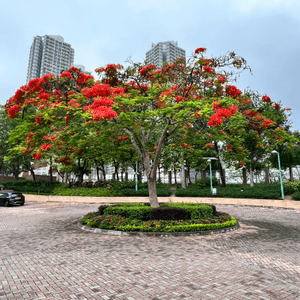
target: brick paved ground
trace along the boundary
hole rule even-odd
[[[96,210],[99,204],[73,204],[29,202],[23,207],[0,207],[0,299],[126,299],[131,300],[150,299],[154,300],[189,299],[239,299],[300,299],[300,244],[299,225],[300,211],[296,210],[261,208],[257,207],[217,205],[217,210],[229,212],[240,221],[241,228],[236,231],[212,236],[169,237],[143,237],[102,235],[84,231],[79,228],[76,222],[83,214]]]

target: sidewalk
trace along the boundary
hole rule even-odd
[[[292,209],[300,209],[300,201],[284,200],[257,199],[228,198],[219,198],[213,197],[209,198],[195,197],[158,197],[158,202],[180,202],[203,203],[223,204],[238,205],[260,206],[269,207],[276,207]],[[109,203],[132,202],[137,202],[141,203],[145,202],[149,202],[149,197],[94,197],[72,196],[57,196],[51,195],[47,196],[41,195],[35,195],[25,194],[25,201],[50,202],[80,203]]]

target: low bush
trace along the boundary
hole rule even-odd
[[[14,190],[19,191],[23,193],[44,194],[52,194],[55,188],[56,188],[62,185],[60,182],[53,182],[53,186],[51,188],[50,183],[51,182],[44,180],[40,180],[36,181],[36,184],[34,184],[34,181],[25,179],[26,180],[11,181],[1,182],[0,185],[4,186],[4,189]]]
[[[161,206],[177,207],[185,209],[187,213],[186,218],[188,219],[192,219],[211,218],[213,215],[213,210],[212,206],[207,205],[203,204],[193,203],[185,203],[181,202],[183,203],[166,203]]]
[[[90,189],[82,188],[68,188],[58,187],[54,189],[53,194],[63,196],[83,196],[102,197],[112,197],[119,196],[115,191],[109,190],[105,188],[96,188]]]
[[[96,227],[102,229],[107,229],[125,231],[157,232],[169,232],[192,231],[196,231],[218,229],[232,226],[237,224],[236,218],[232,217],[226,213],[217,213],[217,215],[212,218],[208,219],[206,218],[190,220],[150,220],[146,221],[142,220],[126,218],[124,216],[112,215],[98,215],[98,211],[93,213],[89,213],[82,218],[80,222],[87,225],[91,227]]]
[[[206,188],[211,186],[210,177],[206,177],[204,178],[198,179],[196,182],[197,187],[200,189]],[[219,182],[217,178],[216,177],[212,177],[212,184],[214,187],[219,186]]]
[[[291,195],[295,192],[300,189],[300,180],[296,181],[287,181],[283,182],[284,194],[287,195]],[[279,186],[279,183],[278,184]]]
[[[225,188],[221,187],[218,188],[216,197],[239,198],[267,199],[278,199],[281,194],[280,185],[276,184],[271,184],[267,185],[258,185],[254,187],[247,186],[233,185],[229,185]],[[188,188],[184,189],[182,188],[178,188],[175,195],[178,197],[213,197],[210,188],[196,189],[198,188]]]
[[[185,209],[178,207],[164,206],[160,206],[162,207],[154,208],[150,211],[150,220],[186,220],[187,212]]]
[[[295,200],[300,200],[300,191],[298,190],[292,195],[292,199]]]
[[[126,189],[118,190],[117,192],[122,196],[132,197],[137,196],[149,196],[149,192],[148,189],[142,188],[144,189],[138,189],[137,191],[134,189]],[[171,196],[172,192],[171,189],[167,188],[157,188],[157,196],[160,197],[167,197]]]
[[[103,210],[103,216],[110,215],[114,215],[127,218],[129,219],[148,220],[150,219],[150,212],[152,208],[152,207],[141,205],[129,206],[128,204],[127,206],[123,205],[110,205],[110,206]]]
[[[118,203],[120,204],[110,205],[109,207],[101,209],[101,214],[106,215],[112,215],[123,216],[127,218],[134,219],[147,220],[151,219],[151,213],[152,208],[151,206],[143,205],[143,203]],[[213,217],[213,212],[214,210],[212,206],[202,204],[192,203],[164,203],[159,205],[162,207],[170,207],[184,209],[186,212],[186,219],[194,219],[209,218]],[[100,206],[98,210],[100,211]],[[161,219],[165,219],[164,217]]]

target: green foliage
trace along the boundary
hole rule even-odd
[[[112,205],[114,206],[110,206],[104,210],[104,212],[103,216],[112,215],[114,215],[131,219],[145,220],[149,220],[150,218],[150,212],[152,208],[153,207],[140,205],[138,206],[127,206],[121,205],[123,206],[118,206]]]
[[[292,195],[292,199],[295,200],[300,200],[300,190],[298,190]]]
[[[84,196],[103,197],[114,197],[119,196],[117,193],[111,190],[103,188],[85,189],[87,188],[73,188],[71,189],[69,188],[58,187],[54,189],[53,193],[54,195],[67,196]]]
[[[123,189],[118,191],[118,193],[122,196],[143,196],[149,196],[149,192],[148,189],[142,188],[144,189],[138,189],[137,191],[134,189]],[[167,188],[157,188],[157,196],[162,197],[169,197],[172,193],[171,189]]]
[[[295,191],[299,190],[300,186],[300,180],[292,182],[291,181],[287,181],[283,182],[284,192],[285,195],[290,195],[294,193]]]
[[[217,229],[233,226],[237,223],[236,219],[232,217],[226,213],[218,213],[218,216],[209,219],[205,218],[204,219],[182,220],[143,220],[127,218],[123,216],[117,215],[103,215],[99,216],[97,212],[89,213],[82,218],[80,222],[94,228],[107,229],[123,231],[157,232],[169,232],[192,231],[197,231]],[[137,208],[138,205],[134,207]]]
[[[150,213],[150,220],[186,220],[187,213],[185,209],[178,207],[164,206],[160,206],[156,208],[153,208]]]
[[[162,204],[161,206],[177,207],[185,209],[187,212],[187,219],[194,219],[207,218],[211,218],[213,215],[213,208],[210,206],[205,205],[203,204],[191,203],[187,203],[181,202],[183,203],[170,203]]]
[[[190,231],[197,231],[210,230],[214,230],[229,227],[236,225],[237,223],[236,219],[233,217],[231,217],[231,220],[223,223],[205,224],[196,224],[186,225],[170,226],[166,226],[166,228],[165,228],[167,232],[180,232],[185,231],[183,232]]]
[[[197,187],[200,189],[206,188],[211,186],[210,179],[210,177],[205,177],[207,178],[202,178],[197,180],[196,183]],[[213,187],[219,186],[219,182],[217,178],[216,177],[212,177],[212,183]]]
[[[241,198],[264,199],[278,199],[281,194],[280,185],[276,183],[274,184],[262,185],[258,185],[254,187],[239,185],[229,185],[225,188],[221,187],[218,188],[216,197],[237,198]],[[190,188],[182,189],[184,188],[179,188],[176,192],[176,197],[213,197],[209,188],[202,189]]]
[[[62,183],[58,182],[53,182],[53,186],[51,187],[49,181],[46,181],[40,180],[36,182],[36,186],[32,180],[19,180],[17,181],[8,181],[0,183],[0,185],[3,185],[5,189],[9,189],[19,191],[23,193],[44,194],[53,194],[53,193],[55,189],[60,187]]]
[[[130,203],[128,204],[122,204],[112,205],[105,209],[103,215],[114,215],[123,216],[127,218],[145,220],[150,220],[150,212],[152,209],[152,207],[141,204],[134,204]],[[165,203],[160,205],[162,207],[167,207],[165,206],[171,207],[182,208],[187,211],[186,219],[192,219],[211,218],[213,215],[213,207],[201,204],[179,203]]]

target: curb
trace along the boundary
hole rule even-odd
[[[205,198],[197,197],[174,197],[158,197],[158,201],[161,202],[173,203],[184,202],[200,203],[207,204],[207,203],[214,204],[236,205],[249,206],[253,206],[272,207],[290,209],[296,209],[300,210],[300,201],[284,200],[257,199],[235,198],[225,198],[209,197]],[[84,203],[89,204],[93,203],[97,204],[114,203],[137,202],[143,203],[149,201],[149,197],[95,197],[73,196],[57,196],[51,195],[47,196],[43,195],[38,195],[24,194],[25,198],[25,201],[42,202],[53,202],[76,203]]]
[[[107,235],[124,236],[147,236],[154,237],[175,236],[181,236],[202,235],[210,235],[228,232],[236,230],[240,228],[240,226],[238,221],[237,219],[237,224],[233,226],[219,229],[211,230],[196,231],[186,232],[138,232],[122,231],[108,230],[106,229],[92,228],[86,225],[83,225],[79,222],[77,223],[79,228],[85,231]]]

